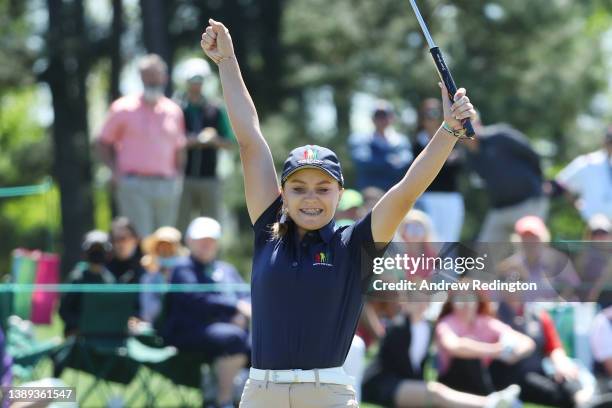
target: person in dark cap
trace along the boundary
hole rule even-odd
[[[358,406],[352,380],[342,368],[352,342],[363,302],[362,288],[367,288],[372,269],[371,257],[381,256],[405,215],[439,171],[459,137],[465,136],[460,120],[474,117],[475,111],[463,89],[459,89],[451,103],[445,88],[440,84],[444,106],[444,121],[426,148],[399,182],[389,189],[371,211],[351,225],[337,228],[333,220],[345,185],[339,160],[334,152],[322,146],[308,145],[293,149],[284,163],[280,183],[277,177],[270,149],[261,132],[255,107],[241,76],[229,32],[224,25],[211,19],[202,38],[201,47],[218,66],[230,120],[238,141],[243,169],[247,208],[254,230],[254,254],[251,279],[252,319],[252,367],[239,404],[242,408],[277,407],[354,407]]]
[[[113,275],[105,266],[112,256],[112,247],[107,233],[97,230],[92,230],[86,234],[82,244],[83,261],[78,263],[71,273],[68,279],[68,283],[80,284],[83,283],[115,283],[116,281]],[[81,299],[82,293],[78,292],[67,292],[62,296],[59,311],[60,316],[64,323],[64,336],[77,335],[81,309]]]
[[[374,132],[350,135],[349,142],[351,156],[356,172],[356,187],[360,191],[368,187],[376,187],[386,191],[402,179],[413,159],[413,154],[411,144],[408,138],[393,128],[394,114],[392,105],[386,101],[379,101],[374,109],[372,116]]]

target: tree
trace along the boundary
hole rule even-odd
[[[82,237],[93,225],[93,209],[91,185],[90,152],[88,133],[86,88],[85,83],[91,60],[88,50],[87,31],[85,27],[83,4],[82,0],[67,2],[60,0],[47,0],[49,19],[49,26],[47,47],[49,58],[48,68],[43,77],[50,87],[53,100],[54,120],[52,128],[54,155],[54,173],[61,192],[62,238],[62,270],[65,274],[80,258]]]

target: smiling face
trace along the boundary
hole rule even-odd
[[[334,216],[339,201],[342,194],[342,190],[338,182],[324,171],[310,168],[306,168],[298,171],[289,176],[283,187],[282,192],[283,201],[288,211],[288,215],[297,224],[300,237],[307,231],[320,229],[330,222]]]

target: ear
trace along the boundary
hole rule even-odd
[[[336,203],[336,207],[337,209],[341,200],[345,190],[344,189],[343,187],[340,187],[340,190],[337,205]]]

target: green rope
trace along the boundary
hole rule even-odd
[[[250,285],[245,283],[227,284],[69,284],[9,284],[0,284],[0,293],[5,292],[59,292],[63,293],[68,292],[107,293],[128,293],[151,292],[161,293],[172,292],[250,292]]]
[[[49,178],[44,183],[36,185],[23,186],[9,187],[0,188],[0,198],[16,197],[34,195],[43,194],[49,191],[52,184]]]

